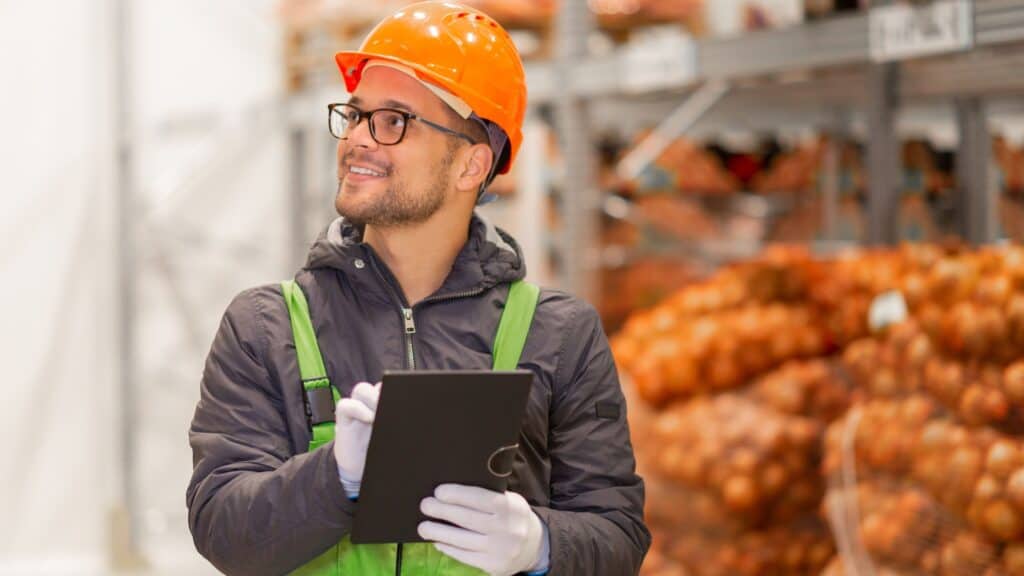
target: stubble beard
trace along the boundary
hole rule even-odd
[[[399,227],[422,223],[438,212],[444,204],[450,185],[450,170],[455,158],[455,147],[449,146],[445,156],[432,172],[431,180],[420,194],[410,193],[409,188],[405,182],[393,180],[379,200],[363,206],[344,206],[342,200],[342,193],[343,180],[339,180],[336,199],[336,211],[347,221],[359,227],[367,225],[375,227]]]

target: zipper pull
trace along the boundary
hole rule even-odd
[[[410,308],[402,308],[404,320],[405,334],[414,334],[416,331],[415,325],[413,317],[413,310]]]

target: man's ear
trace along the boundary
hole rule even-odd
[[[457,187],[462,190],[471,190],[475,193],[486,180],[493,164],[493,154],[488,145],[484,144],[475,144],[464,150],[462,157],[461,168],[457,178]]]

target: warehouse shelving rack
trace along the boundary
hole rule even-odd
[[[844,125],[856,112],[862,114],[868,145],[868,242],[878,245],[897,241],[898,179],[897,116],[901,107],[945,101],[953,103],[959,139],[960,165],[958,172],[960,232],[965,239],[977,243],[995,241],[995,197],[989,175],[990,154],[986,107],[990,99],[1024,93],[1024,76],[1016,72],[1024,62],[1024,2],[1017,0],[982,0],[967,3],[972,17],[973,43],[967,51],[895,62],[873,61],[870,42],[870,14],[866,13],[734,37],[696,40],[681,47],[682,51],[638,58],[626,48],[602,58],[587,57],[584,47],[594,25],[585,0],[567,0],[561,6],[558,60],[553,64],[535,66],[528,71],[533,102],[553,101],[560,114],[560,130],[567,173],[576,175],[572,186],[565,186],[566,206],[581,207],[565,212],[566,237],[555,243],[564,252],[558,260],[566,264],[561,280],[568,289],[594,296],[594,283],[588,280],[595,266],[596,229],[602,196],[591,179],[579,177],[590,170],[592,153],[585,115],[590,103],[601,97],[633,98],[649,93],[691,91],[679,109],[681,120],[669,115],[661,140],[680,135],[699,121],[701,114],[686,115],[687,105],[705,112],[731,98],[729,86],[739,83],[755,84],[742,91],[770,91],[798,76],[805,90],[820,91],[820,100],[846,110],[814,119],[829,131],[849,129]],[[826,185],[824,196],[834,211],[835,190]],[[642,160],[652,161],[659,149],[656,141]],[[657,72],[636,71],[638,65],[653,67]]]

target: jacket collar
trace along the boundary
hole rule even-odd
[[[475,212],[469,224],[470,228],[467,241],[455,259],[451,271],[439,290],[432,298],[441,298],[468,292],[482,291],[501,283],[507,283],[524,278],[526,271],[520,248],[513,238]],[[339,217],[333,221],[314,243],[310,250],[305,269],[332,268],[348,273],[352,260],[375,256],[370,246],[363,241],[362,229]],[[378,260],[379,265],[384,266],[383,262]]]

